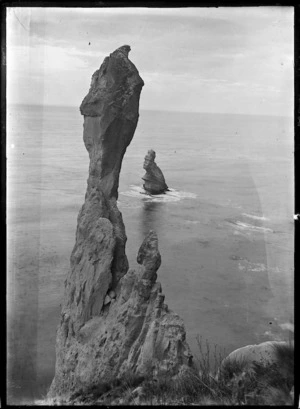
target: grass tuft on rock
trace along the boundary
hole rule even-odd
[[[294,367],[294,344],[274,344],[275,352],[278,363],[266,367],[261,364],[255,363],[250,364],[243,357],[223,361],[226,355],[216,345],[212,347],[208,342],[199,337],[197,338],[199,353],[197,358],[199,366],[199,371],[185,366],[176,376],[171,376],[167,371],[156,373],[155,377],[150,370],[148,375],[139,375],[129,372],[116,379],[107,379],[78,392],[71,397],[69,404],[102,405],[196,405],[202,406],[219,405],[227,406],[240,405],[274,406],[293,404]]]

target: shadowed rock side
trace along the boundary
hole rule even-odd
[[[151,231],[140,248],[137,260],[139,264],[137,271],[128,268],[128,262],[125,253],[126,236],[122,216],[117,207],[119,176],[123,156],[133,136],[138,120],[139,98],[143,83],[136,68],[128,58],[129,46],[122,46],[105,59],[99,70],[94,73],[89,93],[84,99],[80,108],[81,112],[84,116],[84,142],[90,157],[89,173],[85,202],[78,216],[75,247],[72,252],[70,267],[65,283],[65,291],[60,323],[57,330],[56,345],[56,363],[55,374],[48,397],[60,396],[68,399],[72,393],[77,392],[82,388],[95,385],[108,376],[119,376],[129,370],[142,373],[151,370],[165,369],[175,373],[184,364],[192,365],[192,357],[185,339],[185,332],[182,320],[165,306],[160,284],[156,282],[156,272],[161,262],[156,234]]]
[[[156,154],[153,150],[149,150],[146,156],[145,156],[143,168],[146,170],[146,174],[143,177],[144,182],[143,186],[145,191],[153,195],[157,194],[161,194],[168,190],[168,186],[165,182],[165,179],[161,170],[155,162],[155,158]]]

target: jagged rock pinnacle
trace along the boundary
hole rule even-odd
[[[119,176],[123,157],[135,131],[138,122],[140,93],[144,84],[135,66],[128,58],[130,46],[122,46],[105,58],[100,68],[93,74],[90,89],[80,108],[84,121],[83,139],[90,158],[89,173],[85,201],[78,216],[75,246],[71,255],[70,269],[67,275],[60,322],[57,330],[55,375],[48,396],[69,399],[71,395],[93,386],[112,377],[124,376],[127,372],[142,373],[165,370],[169,373],[177,373],[183,365],[192,365],[192,357],[185,339],[185,329],[180,317],[168,309],[161,291],[161,286],[156,280],[161,260],[156,232],[150,231],[138,252],[138,266],[136,270],[130,269],[125,252],[126,235],[122,216],[117,206]]]

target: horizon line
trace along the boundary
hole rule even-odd
[[[163,109],[141,108],[140,111],[161,112],[173,113],[196,114],[204,114],[213,115],[217,114],[224,115],[237,115],[260,116],[277,117],[290,118],[294,119],[294,113],[291,115],[268,114],[266,113],[247,113],[225,112],[217,112],[197,111],[193,111],[173,110]],[[6,107],[11,106],[30,106],[41,107],[46,106],[44,107],[66,108],[77,108],[79,112],[80,108],[74,105],[66,105],[44,104],[22,103],[16,102],[12,102],[10,103],[6,103]]]

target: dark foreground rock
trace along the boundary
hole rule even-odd
[[[233,368],[236,364],[235,372],[237,372],[236,368],[242,369],[244,371],[252,370],[257,365],[258,365],[267,369],[276,364],[285,377],[292,373],[291,368],[293,367],[294,357],[294,344],[283,341],[267,341],[262,343],[253,345],[248,345],[235,350],[228,355],[222,362],[219,373],[220,374],[229,367]]]
[[[132,373],[153,373],[164,371],[175,374],[185,365],[193,366],[190,350],[185,340],[185,331],[183,323],[179,316],[169,310],[164,301],[160,283],[156,282],[157,272],[161,262],[156,233],[151,230],[139,250],[137,259],[139,266],[136,270],[129,269],[125,251],[126,235],[121,213],[117,207],[119,176],[123,157],[137,127],[140,92],[144,84],[136,68],[128,58],[129,46],[123,46],[112,53],[94,74],[89,92],[82,102],[80,109],[84,117],[84,142],[90,158],[89,174],[84,204],[78,216],[75,246],[71,254],[70,267],[65,283],[65,290],[60,322],[57,330],[55,375],[48,396],[53,397],[58,396],[66,398],[79,391],[109,378],[120,376],[128,371]]]
[[[155,162],[155,158],[156,154],[153,150],[149,150],[146,156],[145,156],[143,168],[146,170],[146,174],[143,177],[144,182],[143,186],[145,191],[153,195],[165,193],[168,189],[164,176],[161,170]]]
[[[225,385],[232,391],[232,396],[237,404],[258,405],[286,405],[293,404],[294,396],[294,342],[289,342],[268,341],[255,345],[249,345],[238,349],[230,353],[222,362],[216,378],[220,382],[225,381]]]

